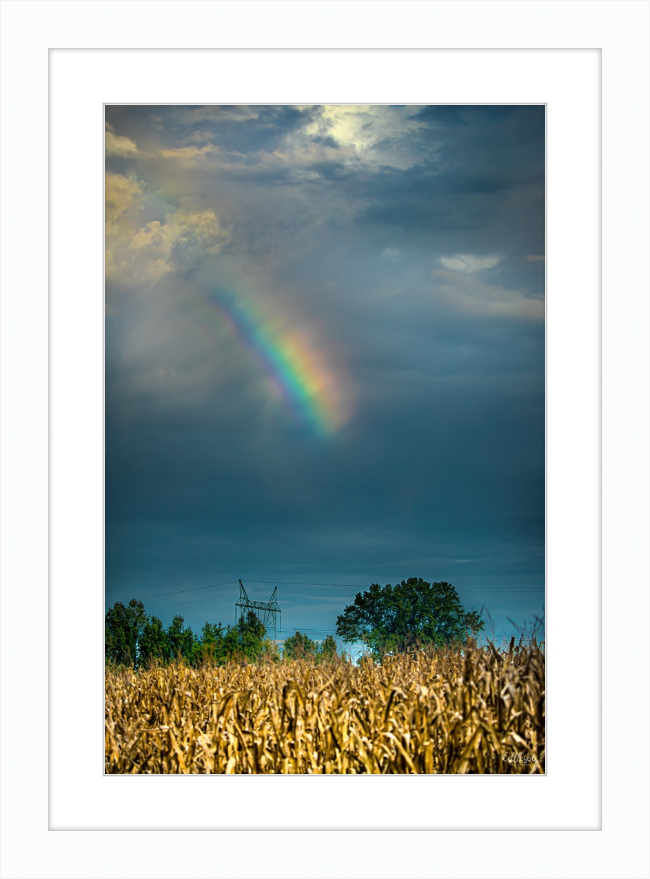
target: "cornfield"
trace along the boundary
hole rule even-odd
[[[305,774],[416,773],[544,773],[545,758],[545,655],[538,645],[513,647],[508,650],[474,646],[388,657],[379,665],[366,661],[357,666],[342,661],[314,666],[301,661],[260,665],[231,665],[193,669],[180,664],[143,670],[107,669],[105,707],[105,773],[301,773]]]

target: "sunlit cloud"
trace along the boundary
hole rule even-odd
[[[107,174],[105,184],[106,235],[105,239],[106,255],[105,268],[107,278],[121,282],[121,286],[158,279],[171,272],[185,270],[202,259],[219,254],[231,231],[221,223],[214,209],[193,210],[187,207],[165,213],[162,219],[152,219],[141,224],[141,214],[155,209],[145,194],[144,184],[131,172],[129,175]]]
[[[122,218],[136,209],[143,195],[142,189],[137,179],[133,175],[109,174],[105,177],[105,209],[107,223],[114,225]]]
[[[107,155],[131,156],[139,151],[134,141],[126,137],[115,135],[111,130],[106,130],[105,135],[105,150]]]
[[[433,294],[436,299],[455,310],[470,314],[496,318],[515,318],[536,321],[543,321],[545,316],[545,302],[540,299],[527,297],[517,290],[507,289],[500,285],[483,283],[471,273],[459,274],[455,271],[436,270],[430,274],[434,282]]]
[[[480,257],[469,254],[458,254],[451,257],[441,257],[440,261],[445,268],[455,271],[469,273],[473,273],[494,267],[502,261],[503,257],[497,256],[488,256]]]
[[[317,116],[305,130],[305,134],[328,134],[342,147],[351,150],[354,157],[370,164],[391,166],[402,170],[410,167],[422,158],[411,137],[424,125],[417,117],[418,108],[406,106],[358,105],[330,105],[322,108]]]
[[[160,155],[167,159],[180,159],[192,162],[209,154],[215,152],[215,147],[209,144],[200,148],[193,146],[189,146],[172,149],[164,149],[160,150]]]

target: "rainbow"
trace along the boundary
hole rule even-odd
[[[326,366],[322,358],[304,333],[294,330],[280,330],[261,314],[252,303],[223,290],[216,290],[207,300],[232,333],[256,359],[277,390],[286,408],[298,415],[301,421],[310,425],[317,434],[326,436],[335,433],[348,419],[348,410],[340,388],[340,382]]]

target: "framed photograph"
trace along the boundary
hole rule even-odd
[[[3,4],[3,876],[642,876],[649,872],[641,842],[647,817],[647,755],[635,752],[635,773],[623,773],[614,726],[607,726],[622,700],[641,742],[647,734],[647,633],[631,639],[619,583],[629,589],[635,617],[647,622],[648,4]],[[338,575],[361,570],[333,620],[367,587],[361,554],[373,543],[394,566],[379,585],[420,577],[455,584],[465,612],[480,609],[461,567],[423,575],[412,564],[421,554],[419,522],[449,527],[434,559],[469,561],[453,543],[454,503],[492,504],[521,543],[500,561],[530,550],[531,520],[539,536],[539,413],[530,416],[546,386],[546,551],[530,584],[545,574],[549,693],[545,773],[104,773],[104,612],[117,602],[143,598],[149,616],[159,593],[199,588],[212,569],[211,523],[179,535],[220,485],[226,510],[221,531],[224,579],[236,581],[225,607],[269,611],[270,598],[319,651],[329,632],[302,607],[297,587],[346,583]],[[441,414],[458,428],[471,416],[483,426],[484,446],[437,437],[437,422],[418,416],[433,400],[421,390],[437,387]],[[436,162],[448,158],[458,199],[449,199],[450,178],[428,190],[412,169],[430,163],[427,126],[440,134]],[[253,532],[255,499],[279,533],[294,533],[292,572],[274,560],[276,532]],[[381,502],[405,523],[402,560],[381,531]],[[14,720],[50,703],[47,770],[42,718],[16,732]],[[346,474],[350,508],[341,512],[338,532],[329,505],[339,498],[334,474]],[[521,405],[506,408],[490,395],[491,367]],[[472,469],[501,460],[481,496],[470,491]],[[318,515],[282,532],[305,498],[318,497]],[[354,504],[368,503],[376,515],[372,533],[358,533]],[[160,477],[175,429],[183,468]],[[104,296],[104,192],[113,237]],[[447,517],[427,508],[427,498],[453,488]],[[440,453],[445,477],[428,465],[419,429]],[[371,482],[392,461],[398,471],[372,502]],[[526,163],[542,149],[543,210],[533,206],[540,174]],[[288,840],[293,852],[274,864],[264,840]],[[337,571],[325,565],[328,541],[350,554]],[[141,560],[154,546],[159,568],[147,583]],[[173,830],[179,846],[155,846],[151,831]],[[249,539],[264,547],[264,564],[247,566]],[[471,558],[487,557],[492,534],[477,535]],[[436,359],[426,341],[453,348],[452,360]],[[193,164],[217,163],[218,175],[193,174]],[[532,520],[513,497],[537,498]],[[472,375],[473,401],[461,393],[462,375]],[[48,188],[50,217],[33,209]],[[489,358],[486,317],[497,314]],[[630,114],[620,96],[634,96],[640,109]],[[393,446],[372,446],[373,436],[392,436]],[[508,336],[502,327],[527,325],[523,335]],[[535,437],[517,431],[529,415]],[[348,454],[362,435],[366,455]],[[526,807],[514,809],[512,783]],[[9,167],[31,168],[24,176],[7,173]]]
[[[105,542],[106,772],[110,774],[543,774],[545,770],[545,105],[105,105]]]

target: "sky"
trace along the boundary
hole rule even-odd
[[[172,106],[106,106],[105,516],[105,602],[138,598],[166,624],[178,613],[197,631],[206,621],[233,624],[240,577],[251,599],[266,601],[277,583],[283,637],[300,629],[319,639],[335,631],[336,618],[361,590],[413,577],[453,583],[467,609],[488,608],[497,637],[543,613],[545,598],[545,113],[543,105],[419,106]]]

